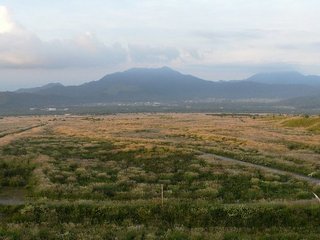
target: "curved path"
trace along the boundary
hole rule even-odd
[[[287,175],[300,180],[306,181],[312,184],[320,184],[320,179],[313,178],[311,177],[296,173],[281,170],[274,168],[261,165],[243,161],[231,158],[218,155],[214,154],[204,153],[204,154],[200,156],[200,157],[204,159],[208,162],[215,160],[219,160],[223,161],[230,162],[245,166],[256,168],[270,172],[274,173],[279,174]]]
[[[39,132],[46,124],[41,124],[39,125],[31,126],[24,129],[20,129],[16,131],[8,133],[3,136],[0,136],[0,147],[3,146],[4,146],[17,139],[22,137],[29,136],[29,134],[33,134]]]
[[[25,190],[23,189],[14,188],[10,189],[6,188],[7,189],[1,189],[0,194],[0,205],[9,205],[13,206],[22,205],[26,203],[25,196]],[[41,125],[36,125],[17,130],[17,131],[12,132],[0,137],[0,147],[4,146],[11,143],[12,141],[35,134],[39,133],[43,128],[46,124],[39,124]]]

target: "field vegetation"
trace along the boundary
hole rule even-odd
[[[313,193],[320,195],[320,135],[314,128],[317,117],[301,117],[260,115],[166,114],[119,114],[104,116],[71,116],[6,118],[0,119],[0,131],[4,133],[0,141],[0,238],[7,239],[303,239],[319,239],[320,206]],[[231,161],[225,161],[222,157],[229,157]],[[251,164],[245,166],[237,161]]]

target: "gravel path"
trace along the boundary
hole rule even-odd
[[[210,154],[206,153],[200,156],[208,162],[215,160],[218,160],[235,163],[237,164],[255,168],[274,173],[279,174],[287,175],[295,178],[301,180],[306,181],[312,184],[320,184],[320,179],[318,179],[303,175],[282,170],[257,164],[246,162],[239,160],[227,157],[221,156],[214,154]]]
[[[23,137],[29,136],[30,134],[34,134],[42,130],[45,125],[46,124],[42,124],[40,125],[33,126],[23,129],[17,130],[16,132],[12,132],[0,137],[0,147],[3,146],[4,146],[15,140],[20,138]]]

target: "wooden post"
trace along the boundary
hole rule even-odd
[[[318,195],[317,194],[313,192],[313,194],[320,204],[320,199]]]
[[[161,203],[163,207],[164,201],[164,197],[163,188],[163,184],[161,184]]]

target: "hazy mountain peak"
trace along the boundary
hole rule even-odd
[[[163,71],[177,72],[177,71],[167,66],[162,66],[164,67],[158,68]]]
[[[213,99],[226,99],[230,100],[253,99],[285,99],[308,96],[318,95],[320,91],[320,76],[305,76],[297,72],[263,73],[257,74],[246,80],[240,81],[228,81],[216,82],[206,81],[196,77],[178,72],[168,67],[162,67],[160,68],[134,68],[123,72],[119,72],[107,75],[100,80],[91,82],[76,86],[68,86],[66,87],[59,83],[51,83],[38,88],[26,89],[21,89],[15,93],[2,93],[0,104],[2,108],[5,106],[9,109],[13,107],[56,106],[71,106],[74,104],[78,106],[112,103],[128,103],[132,104],[138,102],[155,102],[172,103],[188,101],[194,102],[203,101],[210,101]]]
[[[296,71],[281,71],[283,72],[279,72],[259,73],[254,75],[245,80],[246,81],[262,83],[269,84],[282,84],[286,85],[290,84],[299,85],[305,85],[320,86],[320,77],[318,76],[307,76],[300,73]]]
[[[285,77],[289,76],[294,77],[303,77],[304,75],[297,71],[280,71],[276,72],[262,72],[255,74],[251,77],[249,78],[264,77]]]
[[[169,67],[165,66],[158,68],[132,68],[128,70],[125,71],[125,73],[153,73],[151,72],[156,73],[179,73],[179,72]]]
[[[35,93],[40,91],[45,90],[56,87],[64,87],[64,85],[60,83],[56,82],[57,83],[49,83],[40,87],[30,88],[22,88],[17,90],[16,92],[21,93]]]
[[[48,88],[60,86],[64,86],[64,85],[58,82],[54,83],[49,83],[45,85],[44,85],[40,88],[46,89],[44,88]]]

